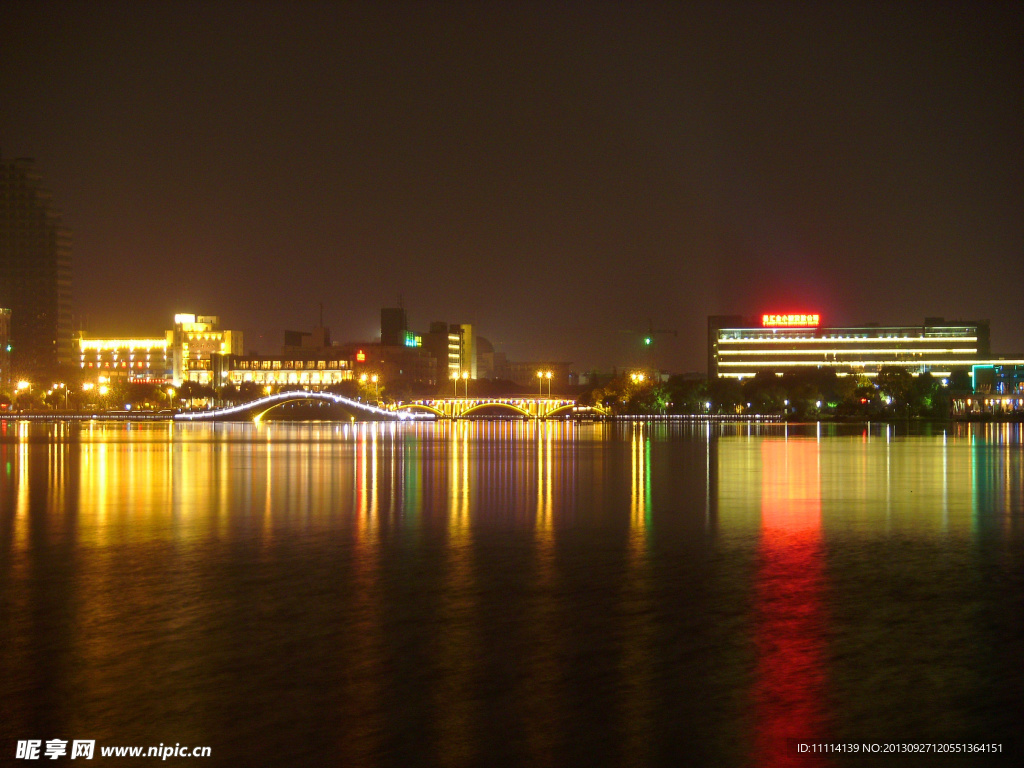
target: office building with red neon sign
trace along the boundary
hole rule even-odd
[[[750,378],[761,372],[781,374],[816,369],[832,369],[839,375],[875,376],[882,367],[896,366],[904,368],[914,375],[928,372],[939,378],[949,377],[956,369],[970,373],[974,366],[991,361],[989,321],[950,321],[937,317],[926,318],[920,326],[884,326],[876,324],[848,327],[827,326],[821,312],[765,313],[753,318],[738,316],[711,316],[708,320],[708,378]]]

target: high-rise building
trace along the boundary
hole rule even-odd
[[[467,376],[472,379],[477,379],[476,350],[472,325],[468,324],[446,324],[434,321],[430,327],[427,344],[438,365],[438,381]]]
[[[11,365],[16,375],[30,377],[52,375],[60,364],[71,364],[75,359],[72,343],[70,238],[50,195],[43,187],[41,177],[35,170],[33,160],[21,158],[8,160],[0,157],[0,306],[11,309],[10,322]]]
[[[408,328],[407,316],[403,306],[394,308],[381,308],[381,345],[386,346],[404,346],[406,342],[406,332]]]
[[[11,383],[10,360],[10,353],[11,349],[10,340],[10,310],[6,308],[0,307],[0,392],[10,389]]]
[[[473,379],[477,379],[477,370],[474,339],[473,341],[472,325],[467,324],[453,324],[449,327],[448,338],[448,368],[450,377],[466,377]]]

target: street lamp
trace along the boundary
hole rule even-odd
[[[537,371],[536,376],[537,374],[539,388],[538,397],[542,397],[543,393],[543,383],[545,379],[547,379],[548,385],[548,397],[551,398],[551,380],[553,376],[553,372],[549,370],[547,371]]]
[[[465,383],[465,396],[468,401],[468,389],[469,371],[462,371],[461,376]]]
[[[553,374],[550,370],[547,371],[537,371],[538,385],[539,386],[538,397],[543,397],[543,384],[545,379],[547,379],[548,385],[548,396],[551,397],[551,381]]]
[[[16,393],[15,393],[19,400],[21,395],[27,390],[30,391],[31,389],[31,385],[29,381],[22,380],[17,383],[16,388]]]
[[[457,399],[457,394],[459,375],[456,371],[451,374],[451,378],[454,383],[454,392],[453,396]]]
[[[368,375],[364,372],[360,377],[360,382],[365,385],[368,380],[374,384],[375,390],[375,400],[379,400],[379,396],[378,381],[379,379],[377,374]]]
[[[55,383],[51,391],[58,389],[63,389],[65,397],[65,410],[68,410],[68,390],[67,386],[63,383]]]
[[[635,372],[630,374],[631,381],[635,384],[639,384],[645,381],[645,374],[640,372]]]

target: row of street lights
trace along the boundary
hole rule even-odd
[[[539,388],[538,397],[543,397],[543,386],[546,379],[548,390],[548,397],[551,398],[551,381],[553,377],[553,372],[549,370],[547,371],[537,371],[536,374]],[[463,371],[459,372],[453,372],[450,377],[454,384],[454,397],[458,398],[458,388],[460,379],[465,382],[465,396],[468,400],[468,383],[470,376],[469,371]],[[366,378],[364,373],[362,380]]]
[[[360,382],[365,385],[368,381],[374,383],[375,393],[375,400],[379,400],[379,391],[378,384],[379,378],[377,374],[369,374],[363,373],[360,377]]]
[[[88,393],[95,389],[99,395],[104,397],[109,393],[109,388],[105,382],[107,381],[105,377],[100,377],[100,382],[98,385],[91,382],[82,383],[81,392]],[[55,382],[45,393],[51,396],[60,391],[63,391],[64,399],[64,410],[68,410],[71,387],[63,382]],[[33,388],[32,383],[26,380],[20,380],[15,386],[15,398],[22,397],[26,395],[31,395]]]
[[[468,401],[468,389],[469,371],[462,371],[460,372],[453,372],[450,377],[454,383],[454,397],[458,398],[458,383],[461,378],[465,383],[465,396]]]
[[[538,379],[538,397],[543,397],[543,384],[545,380],[547,380],[548,386],[548,397],[551,398],[551,380],[553,376],[553,372],[549,370],[545,371],[537,371],[536,375]]]

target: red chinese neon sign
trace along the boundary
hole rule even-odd
[[[815,327],[820,325],[820,314],[764,314],[762,317],[762,325],[765,327]]]

